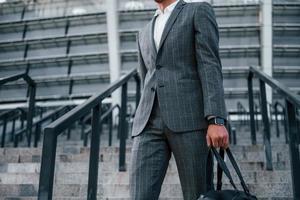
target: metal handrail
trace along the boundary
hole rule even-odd
[[[291,92],[289,88],[284,85],[271,77],[257,68],[250,66],[249,70],[248,79],[249,104],[251,127],[251,134],[255,133],[254,107],[253,106],[254,102],[253,95],[253,84],[252,80],[254,76],[258,78],[260,87],[261,110],[264,128],[264,140],[266,159],[266,170],[273,170],[272,161],[272,152],[270,140],[270,124],[269,124],[266,95],[266,84],[268,84],[272,89],[276,90],[278,94],[282,95],[285,100],[285,109],[287,117],[289,140],[290,161],[291,167],[291,172],[293,187],[293,191],[294,199],[300,199],[300,190],[298,189],[300,186],[300,164],[299,145],[298,136],[299,132],[297,124],[297,116],[296,109],[300,109],[300,100],[295,94]]]
[[[82,126],[83,126],[82,131],[83,131],[85,124],[89,122],[90,121],[91,121],[92,116],[90,112],[89,114],[81,118],[80,121],[79,121]],[[108,106],[110,103],[107,103]],[[104,107],[103,103],[102,106],[103,107]],[[107,109],[106,107],[104,110]],[[83,134],[82,132],[81,135]]]
[[[94,95],[84,102],[83,104],[79,105],[70,111],[47,126],[44,130],[44,136],[42,154],[41,169],[39,183],[38,200],[47,200],[52,199],[54,174],[57,138],[63,131],[71,126],[75,122],[90,112],[92,113],[92,126],[89,164],[88,187],[87,195],[88,199],[96,200],[97,190],[99,156],[100,134],[101,123],[100,118],[102,101],[109,96],[120,87],[122,89],[121,98],[121,105],[119,121],[120,141],[119,164],[119,171],[126,171],[125,160],[126,140],[127,124],[126,126],[127,98],[127,91],[128,81],[134,76],[137,85],[136,90],[136,105],[138,104],[140,97],[141,83],[136,69],[133,69],[119,80],[114,82],[102,92]]]
[[[19,108],[14,108],[16,109],[9,110],[4,112],[0,114],[0,119],[2,122],[0,125],[2,125],[2,129],[1,144],[1,148],[3,148],[5,147],[5,143],[7,130],[7,123],[12,120],[11,140],[12,142],[15,136],[15,123],[17,119],[20,119],[21,121],[21,128],[23,129],[24,124],[24,120],[26,113],[23,109]]]
[[[238,101],[237,104],[237,110],[241,112],[242,115],[241,120],[241,124],[246,124],[247,122],[247,118],[248,114],[247,116],[247,111],[246,109],[240,101]]]
[[[271,87],[277,91],[277,92],[283,96],[293,104],[297,107],[300,107],[300,101],[299,97],[294,94],[294,93],[290,91],[290,89],[281,83],[277,80],[274,79],[257,68],[252,66],[250,66],[249,71],[250,69],[250,73],[255,74],[255,76],[261,80],[266,83]]]
[[[33,128],[35,125],[35,130],[34,147],[37,147],[38,145],[38,140],[40,136],[40,129],[42,124],[48,120],[53,118],[55,116],[62,112],[64,113],[66,110],[70,109],[70,106],[63,106],[56,109],[50,113],[38,120],[34,122],[33,122],[32,126]],[[19,139],[19,137],[27,130],[25,129],[21,129],[15,133],[14,146],[14,147],[18,147]]]
[[[88,115],[84,116],[79,120],[79,124],[81,125],[81,138],[84,142],[83,143],[85,144],[85,139],[86,141],[85,135],[86,131],[85,133],[85,127],[88,122],[91,121],[92,116],[90,112]],[[101,109],[103,109],[104,105],[103,107],[103,104]],[[84,146],[88,145],[87,144],[85,145]]]
[[[227,131],[228,130],[229,135],[229,139],[230,145],[232,142],[235,146],[236,144],[236,134],[235,127],[232,126],[232,121],[231,123],[230,114],[232,113],[228,112],[229,115],[228,116],[226,126]]]
[[[26,111],[24,109],[20,108],[16,108],[9,110],[5,111],[0,114],[0,120],[3,120],[4,118],[9,119],[17,118],[18,117],[22,117],[26,115]],[[2,125],[1,122],[0,125]]]
[[[25,72],[26,73],[22,73],[6,77],[2,78],[0,78],[0,85],[3,85],[9,82],[18,81],[16,80],[22,79],[27,83],[28,87],[29,97],[27,117],[26,129],[27,143],[28,147],[32,146],[31,145],[32,126],[34,113],[35,111],[35,102],[36,88],[36,84],[34,80]]]
[[[258,118],[259,114],[261,114],[261,112],[258,104],[256,103],[254,103],[254,108],[255,112],[253,113],[255,113],[254,117],[255,121],[255,128],[256,128],[255,130],[259,131],[259,122],[260,122]],[[256,145],[256,139],[256,135],[254,134],[252,139],[255,140],[253,143],[253,144],[255,143]],[[251,122],[251,119],[250,120]]]
[[[3,85],[9,82],[11,82],[16,81],[20,79],[24,79],[24,82],[25,80],[28,84],[33,85],[35,84],[34,80],[26,73],[21,73],[17,74],[14,75],[10,76],[9,76],[2,78],[0,78],[0,85]]]
[[[276,131],[276,135],[278,139],[280,136],[279,126],[278,119],[278,115],[282,114],[283,118],[282,122],[283,122],[284,127],[284,131],[286,142],[287,144],[288,142],[288,138],[287,131],[288,133],[287,126],[287,125],[285,113],[286,113],[285,108],[280,102],[276,101],[273,106],[274,107],[275,117]],[[281,107],[282,111],[283,112],[280,112],[278,111],[278,107]]]
[[[117,105],[115,105],[110,108],[101,116],[100,121],[101,122],[105,119],[108,118],[109,118],[109,141],[108,145],[111,146],[112,144],[112,112],[116,109],[118,109],[120,115],[120,110],[121,110],[120,106],[116,104]],[[86,148],[88,140],[88,135],[92,132],[92,128],[91,127],[86,131],[84,133],[84,137],[83,144]],[[102,126],[102,123],[100,123],[101,124]]]
[[[12,116],[13,114],[13,117],[16,112],[19,113],[21,113],[19,111],[21,110],[19,108],[15,108],[15,109],[5,111],[0,114],[0,119],[6,117],[7,119],[8,116]]]

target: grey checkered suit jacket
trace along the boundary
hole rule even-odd
[[[219,55],[219,33],[214,11],[211,5],[207,2],[187,3],[181,0],[177,4],[170,16],[164,29],[158,50],[156,50],[153,37],[153,28],[155,17],[138,33],[137,41],[139,63],[138,70],[142,83],[142,95],[134,118],[132,130],[132,136],[138,135],[144,128],[149,118],[153,104],[155,91],[157,92],[160,107],[163,119],[168,128],[175,132],[180,132],[206,128],[208,126],[206,118],[209,115],[214,115],[227,119],[227,114],[224,97],[222,67]]]

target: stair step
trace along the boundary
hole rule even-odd
[[[271,196],[276,197],[292,197],[292,189],[290,184],[286,183],[266,183],[260,184],[254,183],[256,184],[247,184],[251,192],[261,198],[266,198]],[[38,185],[30,184],[17,185],[13,184],[2,184],[0,187],[0,191],[3,197],[8,196],[14,196],[37,197]],[[101,196],[101,199],[112,198],[129,198],[129,184],[99,184],[98,187],[98,195]],[[71,184],[73,185],[65,184],[57,184],[54,188],[54,196],[63,197],[86,197],[87,191],[87,184]],[[163,184],[160,196],[164,198],[175,198],[182,197],[181,187],[179,183],[173,184]],[[223,184],[223,189],[232,189],[232,186],[228,184]],[[238,189],[242,186],[237,185]]]
[[[41,149],[31,149],[27,148],[21,149],[7,148],[2,150],[2,154],[0,150],[0,163],[32,163],[30,162],[39,163],[41,160]],[[56,155],[57,161],[62,162],[68,162],[89,161],[89,154],[90,148],[72,147],[70,148],[59,149]],[[234,154],[237,161],[258,162],[265,162],[265,151],[259,151],[260,147],[256,150],[249,148],[238,147],[233,146],[232,151]],[[119,147],[104,147],[100,149],[99,158],[100,162],[115,161],[119,159]],[[287,146],[283,146],[286,148],[280,148],[276,149],[273,146],[272,156],[273,162],[289,162],[289,155]],[[127,146],[126,151],[126,155],[128,161],[131,156],[131,148]],[[227,157],[224,158],[227,159]]]
[[[270,183],[268,182],[277,183],[291,183],[291,174],[289,170],[282,171],[278,170],[276,171],[242,171],[243,176],[247,184],[248,183]],[[39,173],[0,173],[0,184],[35,184],[39,182]],[[55,176],[55,184],[87,184],[88,178],[88,171],[82,172],[72,172],[57,170]],[[125,172],[118,172],[118,170],[110,171],[102,171],[101,168],[98,172],[98,183],[123,184],[128,184],[129,180],[129,174]],[[168,170],[165,179],[165,183],[179,183],[179,179],[177,170]],[[235,173],[232,172],[233,179],[237,184],[239,180]],[[223,183],[229,183],[228,178],[224,175]],[[216,181],[216,170],[215,170],[214,177]]]
[[[291,197],[270,197],[272,198],[264,197],[259,197],[258,200],[295,200]],[[37,200],[37,197],[6,197],[2,200]],[[81,200],[84,198],[82,197],[54,197],[53,200]],[[128,197],[129,198],[123,197],[111,197],[109,198],[105,198],[105,200],[132,200]],[[167,197],[165,198],[161,197],[163,198],[159,198],[159,200],[182,200],[182,198],[174,197]],[[97,199],[103,199],[103,197],[102,196],[98,196]]]
[[[0,155],[11,155],[9,156],[18,155],[30,155],[34,154],[39,155],[42,151],[42,147],[34,148],[23,147],[15,148],[5,147],[7,148],[0,148]],[[89,151],[90,147],[83,147],[82,144],[76,145],[66,143],[64,146],[57,147],[57,153],[78,153],[82,152]],[[231,150],[234,152],[238,152],[242,151],[247,152],[251,151],[252,152],[259,152],[264,151],[264,146],[263,144],[259,144],[255,145],[247,144],[249,145],[230,145]],[[280,144],[276,145],[272,145],[272,152],[288,152],[288,145],[286,144]],[[103,146],[101,148],[100,146],[100,151],[114,152],[118,153],[119,151],[119,146],[115,147]],[[131,145],[128,145],[126,149],[129,153],[131,149]]]
[[[231,149],[234,154],[245,180],[248,185],[250,190],[262,200],[288,200],[292,199],[292,193],[291,176],[289,156],[289,149],[282,134],[280,138],[272,138],[272,154],[274,171],[265,171],[265,156],[262,133],[257,134],[258,145],[251,145],[250,133],[240,131],[237,135],[238,141],[238,145],[230,145]],[[36,200],[37,196],[42,148],[41,142],[39,148],[6,148],[0,149],[0,200]],[[83,143],[78,135],[68,142],[65,136],[59,138],[57,147],[54,186],[54,199],[61,200],[73,200],[86,199],[90,147],[83,147]],[[118,172],[119,158],[119,141],[114,138],[113,146],[108,148],[108,143],[107,136],[102,136],[101,141],[99,157],[98,199],[129,200],[129,178],[128,171],[130,164],[132,140],[127,138],[126,157],[127,172]],[[182,196],[180,182],[174,157],[172,155],[162,189],[160,200],[183,200]],[[232,174],[235,183],[239,183],[238,178],[229,162],[227,157],[224,157]],[[232,189],[227,177],[223,178],[224,189],[228,188]],[[214,177],[216,183],[216,162],[215,160]]]
[[[0,165],[0,173],[20,173],[24,172],[33,173],[39,173],[40,163],[8,163]],[[88,171],[89,162],[56,162],[56,170],[69,173],[84,172]],[[265,162],[246,162],[240,161],[242,162],[238,162],[239,168],[240,166],[241,171],[260,171],[265,170]],[[99,162],[99,169],[106,171],[115,171],[118,167],[118,161],[113,162]],[[290,170],[289,162],[273,162],[273,166],[274,170]],[[174,159],[170,159],[169,166],[170,170],[176,169],[176,164]],[[229,169],[233,169],[231,164],[227,164]],[[126,164],[129,166],[131,160],[127,160]],[[216,160],[215,163],[216,166]]]

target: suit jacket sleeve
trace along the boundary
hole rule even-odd
[[[195,11],[194,17],[195,37],[196,58],[197,64],[197,68],[198,72],[201,82],[203,94],[204,110],[204,115],[206,118],[210,115],[214,115],[227,119],[227,113],[225,104],[223,83],[222,68],[221,61],[219,55],[219,37],[218,26],[216,21],[215,14],[213,8],[209,3],[205,2],[200,2]]]
[[[147,70],[147,69],[144,62],[142,57],[141,52],[139,41],[139,33],[138,31],[137,37],[137,41],[138,57],[138,64],[137,69],[139,76],[141,80],[141,88],[145,87],[144,86],[144,81]]]

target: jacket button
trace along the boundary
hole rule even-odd
[[[160,65],[157,65],[156,68],[159,69],[163,66]]]
[[[151,86],[151,91],[154,92],[156,90],[152,87]]]

